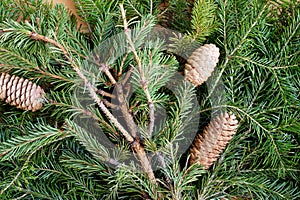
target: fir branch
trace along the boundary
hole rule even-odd
[[[153,103],[149,92],[147,83],[145,82],[145,78],[143,75],[141,60],[140,60],[133,43],[129,32],[128,25],[124,8],[122,4],[120,4],[120,8],[123,20],[124,26],[124,32],[132,52],[133,52],[136,61],[141,74],[142,80],[144,80],[143,84],[143,88],[147,97],[149,106],[154,104]],[[132,146],[133,148],[136,152],[141,162],[143,170],[148,174],[149,178],[153,181],[155,181],[155,177],[149,161],[145,153],[145,151],[143,147],[139,143],[135,142]],[[154,124],[154,115],[150,116],[150,124]],[[155,113],[153,112],[155,111],[150,111],[151,114]],[[154,109],[152,105],[151,108]],[[152,133],[152,130],[148,130],[151,131]],[[153,125],[152,128],[153,130]]]
[[[218,72],[218,75],[215,80],[213,85],[211,86],[210,91],[204,103],[204,105],[206,101],[210,99],[211,96],[215,90],[220,81],[223,74],[229,61],[236,51],[240,49],[242,45],[245,41],[253,29],[259,21],[265,12],[265,11],[267,8],[267,4],[265,4],[258,14],[254,21],[252,23],[248,30],[244,33],[243,37],[240,39],[238,43],[235,47],[230,53],[228,52],[226,52],[226,57],[224,63],[222,64],[222,68],[220,72]],[[224,44],[226,50],[227,42],[226,37],[227,39],[226,32],[226,21],[223,21],[224,25],[223,35],[224,37]],[[224,9],[228,8],[226,6],[226,2],[223,4],[225,4],[223,9]],[[226,13],[225,10],[224,10],[224,14]],[[226,20],[226,18],[222,19],[225,20]]]
[[[88,89],[92,98],[97,104],[100,108],[105,114],[112,122],[122,133],[127,140],[127,141],[132,142],[135,140],[132,137],[111,113],[104,104],[102,100],[98,97],[96,92],[97,90],[91,84],[85,76],[76,65],[72,59],[70,58],[69,54],[65,48],[60,44],[54,40],[38,34],[34,32],[33,32],[29,34],[29,38],[36,40],[40,40],[51,44],[59,48],[64,54],[68,59],[73,69],[78,75],[86,84],[86,86]],[[106,69],[103,70],[107,73],[110,72]]]
[[[195,1],[194,6],[192,11],[192,15],[191,26],[192,30],[189,34],[192,38],[192,42],[196,40],[200,43],[204,41],[206,37],[213,33],[215,29],[216,25],[216,18],[215,16],[216,6],[213,1],[209,0],[199,0]]]
[[[24,136],[19,136],[3,143],[0,149],[0,159],[2,160],[6,160],[11,159],[16,157],[20,157],[20,155],[25,155],[33,151],[35,152],[37,148],[38,150],[41,146],[45,146],[47,145],[64,139],[70,136],[65,132],[60,130],[59,129],[48,126],[42,126],[42,122],[40,122],[40,127],[35,127],[31,124],[32,125],[34,129],[33,130],[29,130],[30,135]]]
[[[78,138],[79,142],[80,142],[86,147],[89,152],[91,152],[94,157],[101,161],[103,161],[111,164],[116,166],[120,166],[122,164],[118,162],[120,161],[115,160],[109,155],[109,151],[106,147],[102,145],[93,137],[88,133],[81,127],[77,125],[77,124],[70,121],[67,121],[66,124],[66,128],[74,135]],[[92,130],[88,130],[91,132],[92,132]]]
[[[150,110],[150,121],[148,133],[148,137],[150,138],[152,134],[153,131],[155,118],[154,113],[154,106],[149,90],[148,86],[148,82],[149,82],[144,75],[143,69],[142,68],[142,64],[140,59],[135,48],[135,46],[131,38],[128,27],[128,23],[126,19],[126,14],[124,8],[122,4],[120,4],[120,7],[124,25],[124,32],[125,34],[131,50],[133,53],[138,66],[139,71],[141,78],[141,82],[140,82],[145,93],[146,97],[148,101],[148,105]],[[147,25],[147,21],[146,23],[142,25],[145,26]]]
[[[7,186],[0,191],[0,195],[1,195],[14,184],[19,177],[23,171],[27,166],[32,156],[36,151],[33,151],[27,158],[25,162],[18,173],[16,175]],[[37,150],[41,148],[43,147],[38,148]]]

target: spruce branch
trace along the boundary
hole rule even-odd
[[[96,139],[92,137],[82,128],[74,123],[70,121],[67,121],[66,124],[65,128],[78,138],[79,142],[80,142],[99,160],[104,161],[113,165],[114,166],[121,166],[121,164],[119,161],[112,158],[111,157],[107,148],[100,144]]]
[[[33,155],[36,151],[33,151],[33,152],[29,154],[29,155],[25,161],[25,162],[19,171],[14,177],[8,185],[7,183],[7,186],[0,191],[0,195],[1,195],[15,183],[25,168],[27,167],[30,160]],[[38,149],[40,149],[44,146],[42,146]]]
[[[151,180],[155,182],[155,178],[150,162],[147,157],[145,150],[141,145],[140,141],[136,141],[118,121],[111,113],[104,104],[102,100],[98,97],[96,92],[97,90],[90,82],[80,70],[76,65],[69,55],[69,54],[65,48],[60,44],[56,41],[52,39],[50,39],[35,32],[30,32],[29,35],[27,31],[27,34],[30,38],[34,40],[43,41],[47,43],[49,43],[57,47],[62,51],[69,61],[73,69],[82,80],[86,83],[86,87],[88,88],[90,95],[100,108],[111,121],[120,131],[129,143],[132,144],[132,148],[136,153],[141,163],[142,167],[144,171],[149,177]],[[108,70],[103,71],[107,73],[108,73]],[[133,53],[137,56],[136,50],[135,53]]]
[[[216,18],[215,16],[216,6],[212,0],[196,0],[192,11],[192,15],[191,26],[192,30],[189,34],[192,40],[192,42],[196,40],[200,42],[204,41],[206,37],[210,35],[215,29],[216,25]]]
[[[48,43],[56,47],[62,51],[62,52],[68,60],[73,69],[81,79],[85,82],[88,89],[92,98],[97,104],[100,108],[105,114],[112,122],[122,133],[128,142],[132,143],[135,140],[118,121],[110,112],[107,108],[102,100],[98,97],[96,92],[97,90],[89,81],[85,76],[80,70],[79,68],[74,62],[71,57],[71,56],[65,48],[65,47],[55,40],[49,38],[45,36],[39,34],[34,31],[30,32],[31,31],[23,31],[21,32],[30,38],[30,39],[38,41],[42,41],[46,43]],[[104,66],[104,71],[111,79],[111,81],[115,82],[112,76],[107,68],[107,66]],[[15,30],[9,29],[2,29],[1,32],[12,32]]]
[[[154,127],[155,116],[154,113],[154,105],[149,91],[148,84],[149,80],[147,80],[144,74],[142,67],[141,59],[140,59],[136,50],[134,46],[134,44],[131,38],[130,31],[128,28],[128,23],[126,18],[126,14],[124,8],[122,4],[120,4],[120,8],[123,20],[124,28],[124,32],[126,36],[130,48],[134,55],[139,71],[141,78],[141,82],[142,88],[144,91],[147,99],[150,112],[150,120],[148,132],[148,138],[150,138],[152,134]]]
[[[96,92],[97,90],[90,82],[80,70],[79,68],[70,57],[68,52],[61,44],[54,40],[41,35],[35,32],[31,32],[29,35],[30,38],[34,40],[41,41],[52,44],[53,45],[59,48],[64,54],[69,61],[73,69],[82,80],[86,83],[86,87],[87,87],[92,98],[97,104],[100,108],[111,121],[121,132],[128,142],[132,143],[135,140],[118,121],[111,113],[104,104],[104,103],[98,96]],[[104,72],[111,77],[107,68],[106,67],[108,66],[104,66]],[[111,80],[114,81],[114,79]]]
[[[222,68],[218,73],[218,75],[212,86],[210,91],[204,102],[204,104],[208,101],[218,85],[224,72],[226,68],[226,67],[234,54],[240,49],[243,43],[244,43],[251,32],[257,24],[263,15],[267,8],[267,4],[265,4],[261,9],[257,16],[249,28],[244,34],[242,38],[240,39],[238,43],[230,53],[228,50],[228,46],[227,42],[226,23],[225,18],[226,20],[226,12],[223,13],[224,16],[223,17],[224,28],[223,33],[224,41],[224,45],[226,56],[224,63],[222,64]],[[225,0],[224,7],[228,6]]]
[[[27,153],[29,153],[29,154],[23,165],[19,171],[14,177],[12,181],[3,189],[0,191],[0,195],[1,195],[10,187],[17,181],[23,171],[28,165],[30,160],[34,154],[47,145],[64,139],[71,136],[62,131],[52,127],[36,127],[36,128],[41,130],[33,130],[37,132],[35,132],[31,133],[33,134],[27,137],[28,138],[19,137],[10,141],[6,142],[6,147],[4,152],[1,148],[1,151],[0,156],[1,160],[4,160],[8,158],[16,157],[21,154],[23,155]],[[44,134],[41,135],[39,134],[44,131]]]

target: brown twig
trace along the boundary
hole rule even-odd
[[[141,163],[143,169],[146,174],[147,174],[151,181],[156,182],[154,173],[149,160],[146,155],[144,147],[143,147],[139,141],[135,141],[134,145],[133,143],[132,146],[133,150],[135,151]],[[127,40],[133,53],[137,63],[142,73],[143,73],[142,68],[141,60],[139,58],[135,49],[132,41],[130,37],[130,33],[128,31],[128,25],[124,8],[122,4],[119,4],[123,20],[124,24],[124,32],[127,38]],[[150,97],[150,101],[151,99],[150,95],[147,95],[147,98]],[[147,89],[147,85],[146,83],[146,87]]]
[[[99,89],[98,88],[97,93],[105,97],[108,97],[112,99],[116,98],[116,96],[110,93],[104,91],[104,90]]]
[[[103,71],[110,80],[113,85],[115,85],[117,92],[117,97],[120,105],[119,106],[120,109],[128,126],[130,130],[129,130],[133,138],[137,138],[137,128],[135,123],[130,113],[127,104],[126,106],[126,101],[124,97],[124,92],[122,84],[116,82],[116,81],[113,76],[109,70],[111,68],[107,65],[102,63],[98,63],[100,70]]]
[[[130,130],[130,132],[134,138],[137,138],[137,128],[135,123],[129,110],[125,100],[124,95],[123,86],[120,84],[118,84],[116,85],[118,101],[120,102],[120,108],[126,122]]]
[[[69,57],[69,53],[67,51],[61,44],[56,41],[45,36],[39,34],[33,31],[29,34],[30,38],[38,41],[44,41],[46,43],[53,44],[51,45],[55,46],[61,50],[66,57]]]
[[[120,104],[121,105],[117,108],[121,108],[120,109],[128,126],[130,130],[130,132],[133,138],[137,138],[137,128],[135,123],[132,117],[126,104],[126,99],[125,101],[124,94],[123,85],[119,83],[117,83],[115,79],[109,70],[110,68],[109,66],[103,63],[96,63],[101,71],[104,71],[105,74],[109,79],[113,85],[115,85],[117,92],[117,97]],[[99,59],[98,59],[99,61],[101,60]]]
[[[134,56],[138,66],[140,75],[141,77],[141,82],[142,88],[144,91],[146,95],[150,112],[150,122],[148,132],[148,138],[150,138],[152,134],[154,127],[155,116],[154,113],[154,106],[149,90],[148,85],[148,81],[147,81],[142,68],[142,64],[140,59],[135,48],[132,39],[131,41],[131,36],[128,28],[128,24],[126,18],[126,14],[124,8],[122,4],[120,4],[120,8],[124,24],[124,32],[126,36],[128,42],[132,52],[133,52]]]
[[[121,62],[120,68],[118,73],[117,76],[120,77],[123,73],[123,68],[126,60],[129,54],[129,52],[127,52],[124,56]]]
[[[109,79],[114,86],[116,83],[117,83],[115,79],[112,74],[111,74],[109,70],[110,68],[109,66],[103,63],[97,63],[101,72],[102,70]]]

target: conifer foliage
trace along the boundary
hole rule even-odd
[[[0,0],[0,199],[188,199],[300,199],[300,153],[300,83],[300,47],[300,8],[297,0],[282,1],[272,0],[179,0],[74,0],[76,11],[82,21],[78,25],[77,18],[62,5],[46,3],[42,0]],[[161,35],[170,38],[157,37],[157,27],[165,32]]]

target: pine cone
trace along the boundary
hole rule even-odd
[[[202,165],[206,169],[208,169],[224,150],[226,146],[230,141],[234,134],[237,132],[238,122],[233,114],[222,113],[209,123],[205,128],[202,135],[198,134],[195,138],[193,143],[190,149],[190,164],[196,163]]]
[[[42,101],[44,98],[44,90],[39,86],[32,82],[27,79],[24,79],[17,76],[13,75],[12,76],[6,73],[0,73],[0,99],[13,106],[15,106],[24,110],[30,110],[35,111],[41,108],[42,106]]]
[[[206,81],[211,75],[215,68],[218,61],[218,58],[220,54],[219,52],[219,48],[218,48],[213,44],[204,44],[206,45],[202,46],[194,51],[190,57],[189,57],[185,66],[185,74],[186,78],[185,79],[191,82],[196,86],[200,85]]]

